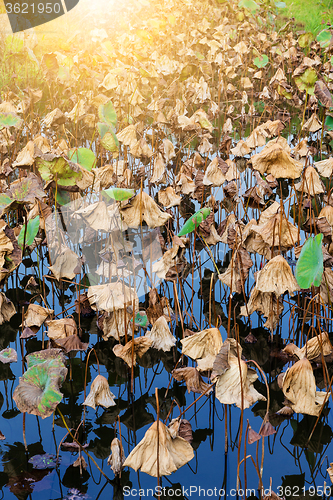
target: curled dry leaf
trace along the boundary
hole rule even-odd
[[[173,419],[168,426],[168,428],[173,439],[177,437],[178,436],[184,439],[189,443],[193,442],[193,437],[192,428],[190,423],[188,420],[178,417],[174,419]]]
[[[114,438],[111,443],[111,453],[108,458],[107,462],[114,474],[119,476],[123,468],[123,465],[125,461],[125,456],[123,448],[121,443],[118,438]]]
[[[255,170],[257,170],[262,174],[271,174],[276,178],[284,178],[297,179],[300,175],[303,169],[303,164],[300,162],[295,160],[278,144],[271,144],[270,146],[266,146],[261,152],[251,157],[249,162]]]
[[[226,174],[228,170],[228,165],[221,159],[216,157],[209,165],[205,173],[203,180],[203,184],[207,186],[213,185],[215,187],[219,187],[225,182],[226,178]]]
[[[262,270],[257,273],[257,282],[256,287],[258,291],[265,292],[274,292],[278,297],[287,291],[292,295],[295,291],[299,291],[300,289],[288,263],[280,254],[269,261]]]
[[[255,311],[261,313],[267,320],[264,326],[272,331],[276,327],[279,320],[280,315],[283,311],[284,307],[282,301],[276,296],[274,292],[262,292],[258,290],[256,286],[254,286],[251,292],[249,300],[247,304],[241,307],[241,316],[247,316],[251,315]]]
[[[3,292],[0,292],[0,326],[4,323],[9,321],[14,314],[16,314],[16,310],[14,305],[6,296]]]
[[[172,347],[176,344],[176,338],[172,334],[168,325],[167,321],[164,316],[159,317],[153,325],[152,330],[147,332],[144,337],[151,339],[152,341],[151,347],[159,350],[163,350],[165,352],[170,351]]]
[[[227,269],[224,273],[219,275],[219,279],[230,288],[232,292],[242,293],[244,289],[245,282],[248,278],[249,270],[253,264],[252,260],[249,254],[244,247],[240,246],[235,252]]]
[[[24,315],[24,319],[23,326],[31,328],[32,327],[39,327],[43,324],[45,320],[52,317],[54,311],[50,309],[42,307],[37,304],[29,304],[28,308]]]
[[[132,355],[133,357],[133,366],[136,366],[136,357],[142,357],[145,353],[152,345],[153,341],[146,337],[138,337],[128,342],[123,346],[119,344],[113,347],[113,351],[116,356],[122,358],[126,362],[129,367],[132,367]],[[133,354],[131,353],[133,348]]]
[[[185,381],[188,393],[192,392],[197,393],[204,393],[208,395],[211,393],[212,387],[209,391],[209,384],[205,383],[202,378],[200,372],[194,367],[185,367],[183,368],[176,368],[171,372],[173,377],[178,381]]]
[[[53,320],[47,321],[47,325],[48,329],[47,334],[49,338],[55,340],[67,337],[73,335],[77,333],[77,328],[75,320],[72,318],[64,318],[57,320]]]
[[[76,274],[79,274],[81,270],[81,260],[70,248],[66,248],[57,256],[53,265],[49,267],[49,268],[57,280],[58,281],[64,278],[64,279],[73,280]]]
[[[121,309],[134,303],[138,308],[138,298],[135,290],[124,283],[109,283],[101,285],[91,286],[88,289],[87,296],[91,306],[95,310],[100,310],[110,312]]]
[[[115,397],[110,390],[108,382],[106,378],[101,375],[97,375],[93,381],[90,387],[90,391],[88,395],[82,405],[93,407],[91,408],[96,409],[96,406],[102,406],[108,408],[116,405],[114,398]]]
[[[309,360],[304,357],[298,361],[291,367],[287,369],[282,381],[282,389],[284,394],[288,401],[288,404],[295,413],[302,413],[315,416],[319,416],[323,404],[327,395],[327,392],[316,391],[316,383],[311,364]]]
[[[153,199],[145,192],[140,192],[129,204],[121,209],[121,213],[126,224],[130,227],[139,227],[144,220],[150,228],[162,226],[171,218],[171,215],[163,212],[160,209]]]
[[[182,197],[176,194],[175,189],[171,186],[169,186],[165,189],[163,189],[158,192],[158,199],[159,203],[163,205],[167,208],[170,208],[174,206],[180,205],[180,204]]]
[[[321,355],[326,356],[333,352],[332,346],[327,332],[321,332],[320,334],[315,336],[307,341],[302,348],[299,348],[295,345],[291,343],[286,346],[282,351],[296,356],[300,359],[306,358],[311,361]]]
[[[55,340],[52,343],[56,345],[58,348],[58,346],[65,350],[66,354],[67,353],[75,351],[85,351],[89,347],[89,343],[83,343],[78,336],[79,335],[74,334],[66,337]]]
[[[197,361],[199,371],[207,371],[212,369],[215,358],[222,346],[222,337],[220,331],[216,328],[209,328],[181,340],[182,346],[182,354],[186,355]]]
[[[151,427],[147,430],[143,439],[132,451],[125,461],[123,465],[133,468],[135,471],[139,470],[157,478],[158,472],[160,476],[169,475],[190,461],[194,456],[193,448],[186,440],[178,436],[173,439],[170,430],[159,420],[157,429],[157,422],[154,422]],[[159,472],[157,469],[157,431],[159,440]]]
[[[258,376],[255,370],[248,367],[247,363],[241,358],[242,350],[240,345],[232,339],[227,339],[223,345],[230,342],[230,348],[228,354],[227,362],[229,366],[221,375],[217,375],[213,380],[216,384],[216,398],[223,404],[234,404],[240,408],[248,408],[253,404],[259,400],[265,400],[267,399],[254,388],[253,383],[257,380]],[[223,349],[222,354],[225,363],[226,352]]]
[[[321,194],[325,192],[325,188],[317,172],[312,166],[308,166],[305,171],[303,178],[300,182],[295,184],[295,190],[302,191],[309,194],[309,195],[313,196],[317,194]]]

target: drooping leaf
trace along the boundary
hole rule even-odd
[[[52,155],[45,155],[42,157],[36,157],[36,164],[40,174],[43,179],[48,182],[52,180],[57,181],[58,185],[63,186],[74,186],[76,183],[76,181],[81,179],[82,175],[81,171],[75,171],[75,164],[67,161],[64,157],[60,156],[60,157]],[[76,166],[77,170],[80,167]]]
[[[319,233],[313,238],[311,237],[306,241],[302,248],[296,267],[295,275],[297,282],[302,289],[309,289],[312,285],[319,286],[321,282],[323,271],[323,259],[322,244],[323,234]]]
[[[82,147],[83,148],[76,148],[69,150],[68,155],[68,157],[72,162],[77,163],[89,171],[91,171],[96,165],[96,157],[94,153],[90,149]]]
[[[99,107],[99,117],[101,121],[109,125],[110,126],[115,127],[117,123],[117,115],[114,107],[111,101],[109,101],[109,102]]]
[[[196,229],[195,228],[199,226],[201,222],[202,222],[207,218],[211,211],[211,209],[207,207],[201,209],[197,212],[186,222],[181,230],[178,234],[178,236],[183,236],[192,232]]]
[[[40,219],[39,215],[33,219],[30,219],[27,224],[23,226],[18,237],[18,245],[19,245],[21,249],[23,249],[24,243],[24,235],[25,237],[25,246],[31,246],[39,230]]]
[[[133,189],[132,189],[110,188],[109,189],[102,191],[102,195],[107,197],[109,199],[113,199],[117,201],[124,201],[129,199],[134,196],[135,192]]]
[[[320,100],[321,104],[327,108],[329,108],[333,106],[333,102],[331,93],[330,92],[325,83],[321,80],[317,80],[315,86],[315,96]]]

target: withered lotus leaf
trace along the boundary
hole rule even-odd
[[[64,349],[66,353],[68,353],[74,351],[84,351],[88,349],[89,343],[83,343],[80,339],[77,334],[76,334],[54,340],[52,343]]]
[[[180,205],[180,203],[182,198],[179,194],[178,196],[172,186],[169,186],[165,189],[161,189],[158,193],[158,199],[159,203],[163,205],[167,208],[170,208],[174,206]]]
[[[81,267],[81,261],[77,254],[69,248],[65,248],[57,257],[53,265],[49,267],[49,268],[55,277],[58,281],[63,278],[70,280],[74,279],[76,274],[80,273]]]
[[[315,162],[314,165],[318,171],[321,176],[326,177],[331,177],[333,170],[333,157],[331,157],[324,160],[318,161],[320,162]]]
[[[314,93],[317,98],[321,101],[322,105],[326,107],[327,108],[333,107],[333,103],[332,96],[330,92],[325,83],[321,80],[317,80],[315,84],[315,89]]]
[[[162,212],[153,199],[145,192],[141,192],[133,198],[129,204],[121,209],[121,213],[126,224],[130,227],[139,227],[142,222],[146,222],[149,227],[152,228],[158,227],[164,225],[172,215]]]
[[[303,165],[300,161],[295,160],[278,144],[271,144],[270,146],[266,147],[259,153],[251,157],[250,162],[255,170],[257,170],[262,174],[271,174],[276,178],[285,178],[296,179],[300,176],[303,169]]]
[[[329,475],[331,481],[333,484],[333,463],[330,463],[330,464],[329,468],[326,469]]]
[[[194,456],[193,448],[186,440],[178,436],[173,439],[170,431],[160,420],[158,424],[159,448],[159,472],[157,469],[157,422],[154,422],[146,432],[144,437],[140,443],[135,447],[125,461],[123,465],[133,468],[135,471],[140,470],[152,476],[157,477],[158,472],[160,476],[169,475],[190,461]]]
[[[111,453],[108,458],[107,462],[111,469],[113,471],[115,475],[119,475],[121,473],[125,459],[125,456],[123,448],[121,443],[118,438],[114,438],[111,443]]]
[[[17,360],[17,352],[12,348],[7,348],[0,351],[0,362],[6,364],[10,363],[18,361]]]
[[[194,367],[185,367],[183,368],[177,368],[172,371],[172,376],[178,381],[185,381],[188,393],[192,392],[197,393],[204,393],[209,395],[212,389],[209,390],[210,385],[204,382],[199,371]]]
[[[301,413],[315,416],[319,416],[322,405],[326,397],[327,393],[322,391],[316,391],[316,381],[310,361],[304,357],[295,363],[292,367],[288,368],[283,377],[282,384],[282,389],[284,394],[288,401],[288,404],[295,413]]]
[[[280,315],[283,311],[284,307],[283,302],[276,296],[274,292],[262,292],[258,290],[256,286],[254,286],[251,292],[249,300],[247,304],[241,307],[241,315],[246,316],[251,315],[255,310],[262,314],[267,320],[264,326],[270,330],[274,330],[277,325]],[[281,301],[278,303],[279,299]]]
[[[61,318],[63,319],[53,320],[47,321],[47,325],[48,329],[47,333],[48,337],[54,340],[64,338],[77,333],[77,328],[75,320],[72,318]]]
[[[283,350],[284,352],[289,353],[296,356],[300,359],[306,358],[311,361],[321,355],[326,356],[332,353],[333,349],[327,332],[321,332],[320,334],[315,336],[307,341],[302,348],[300,348],[293,344],[288,344]]]
[[[203,180],[203,184],[208,186],[212,185],[215,187],[219,187],[225,182],[226,178],[226,173],[228,169],[228,165],[222,160],[216,157],[209,165],[205,173]]]
[[[178,436],[184,439],[188,442],[191,443],[193,440],[193,434],[191,425],[189,421],[185,419],[180,419],[182,418],[178,417],[174,419],[173,419],[168,426],[168,428],[170,432],[173,439],[177,437]]]
[[[220,331],[216,328],[209,328],[181,340],[182,346],[182,354],[186,355],[197,361],[199,371],[206,371],[212,369],[215,358],[222,346],[222,337]]]
[[[239,351],[239,355],[234,355],[231,351],[228,362],[231,367],[223,374],[217,377],[214,381],[216,380],[216,398],[223,404],[234,404],[239,408],[248,408],[259,400],[266,400],[265,396],[261,394],[254,388],[253,383],[257,380],[258,376],[255,370],[248,367],[247,363],[240,357],[240,349]]]
[[[281,246],[286,248],[290,248],[294,246],[297,241],[298,237],[298,230],[293,224],[288,221],[284,215],[278,213],[272,217],[266,222],[253,227],[253,231],[260,235],[267,245],[272,246]]]
[[[235,253],[226,271],[219,275],[219,279],[225,284],[234,292],[241,293],[244,288],[245,282],[248,278],[249,270],[253,264],[252,260],[249,254],[245,248],[241,246]]]
[[[39,328],[44,322],[48,318],[52,317],[54,311],[50,309],[42,307],[37,304],[29,304],[28,308],[24,315],[24,321],[23,325],[30,328],[35,326]]]
[[[62,398],[62,394],[59,390],[67,375],[67,369],[64,364],[63,358],[60,354],[58,349],[51,349],[49,350],[39,351],[26,356],[28,366],[27,370],[19,380],[19,384],[14,391],[13,398],[19,410],[45,418],[51,415]]]
[[[323,184],[319,177],[318,173],[312,166],[308,166],[305,171],[303,179],[298,183],[295,184],[295,190],[302,191],[309,194],[309,195],[313,196],[317,194],[321,194],[325,192],[325,189]]]
[[[144,336],[145,337],[139,337],[134,339],[123,346],[120,344],[118,344],[113,347],[113,351],[116,356],[122,358],[126,362],[129,367],[132,367],[132,355],[133,357],[133,366],[136,366],[136,357],[142,357],[145,353],[152,345],[153,341],[151,339]],[[133,349],[133,356],[132,353],[132,347]]]
[[[262,270],[258,272],[256,287],[258,291],[265,292],[274,292],[278,297],[287,291],[292,295],[294,291],[299,291],[300,289],[288,263],[280,254],[269,261]]]
[[[16,314],[16,310],[14,305],[6,296],[3,292],[0,292],[0,325],[10,320],[13,315]]]
[[[172,347],[176,344],[176,338],[172,334],[168,325],[166,318],[163,316],[157,319],[153,325],[152,330],[147,332],[144,337],[151,339],[152,343],[151,347],[161,350],[165,352],[170,351]]]
[[[100,310],[108,312],[112,312],[116,310],[122,309],[127,305],[132,305],[134,301],[138,306],[138,298],[135,290],[124,283],[106,283],[108,284],[89,286],[87,294],[91,307],[96,310]]]
[[[91,384],[90,391],[88,395],[82,405],[93,407],[91,408],[96,409],[96,406],[102,406],[108,408],[111,406],[115,406],[114,396],[111,391],[107,379],[103,376],[98,374]]]

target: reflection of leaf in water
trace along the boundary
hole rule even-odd
[[[308,415],[304,415],[302,420],[298,422],[295,420],[291,420],[291,424],[294,434],[290,442],[291,445],[303,448],[307,445],[308,440],[310,436],[317,419],[313,416]],[[333,435],[331,427],[323,422],[321,419],[319,421],[308,444],[307,448],[309,452],[318,453],[322,453],[324,445],[328,445],[331,441]]]
[[[303,487],[305,486],[305,473],[301,473],[303,474],[298,474],[282,476],[281,486],[282,486],[284,493],[286,490],[287,486],[291,487],[291,492],[295,490],[298,486],[299,490],[297,491],[303,491]]]
[[[110,445],[115,436],[114,428],[109,427],[105,426],[101,426],[93,430],[97,436],[94,440],[90,441],[88,450],[93,453],[99,459],[106,459],[110,454]]]
[[[2,413],[2,417],[6,419],[10,419],[14,418],[21,413],[20,412],[17,408],[13,408],[11,409],[6,410]]]
[[[143,395],[132,404],[131,404],[127,410],[122,416],[119,420],[128,428],[134,431],[154,422],[155,420],[152,414],[148,412],[146,408],[148,393]]]
[[[35,455],[28,460],[29,463],[31,463],[34,469],[44,469],[55,468],[57,465],[57,461],[55,455],[52,455],[48,453],[43,453],[45,454],[39,454]]]
[[[113,425],[115,422],[121,410],[119,403],[122,400],[117,400],[117,405],[115,406],[105,410],[101,416],[96,419],[96,424],[101,425]],[[126,406],[127,408],[127,402],[126,404],[125,408]]]
[[[179,483],[175,483],[168,487],[163,487],[160,497],[161,499],[166,500],[170,500],[175,498],[175,492],[180,493],[183,491],[183,486]],[[182,500],[186,500],[184,496],[181,493],[179,497],[177,493],[177,499]]]
[[[195,451],[198,448],[201,443],[205,441],[207,437],[213,434],[213,430],[212,429],[208,429],[204,428],[206,429],[198,429],[193,432],[193,440],[191,444]]]
[[[84,469],[82,471],[82,476],[80,476],[80,467],[74,467],[72,465],[67,468],[65,473],[62,479],[62,483],[65,487],[70,488],[76,488],[81,491],[86,492],[89,486],[82,483],[86,483],[90,477],[90,475],[88,471]]]
[[[84,387],[85,369],[85,365],[83,361],[79,358],[73,358],[70,360],[71,366],[72,380],[69,380],[68,376],[62,386],[62,391],[65,397],[68,397],[72,395],[79,395],[81,391],[83,391]],[[91,380],[91,374],[90,370],[87,370],[87,386]]]
[[[4,364],[0,364],[0,381],[9,380],[15,380],[15,376],[12,371],[9,364],[5,365]]]

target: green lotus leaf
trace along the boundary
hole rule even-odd
[[[96,157],[94,153],[90,149],[82,147],[83,148],[76,148],[69,150],[68,155],[68,157],[72,162],[77,163],[81,166],[85,168],[86,170],[91,171],[96,165]]]
[[[116,127],[117,121],[117,115],[114,107],[111,101],[109,101],[109,102],[99,107],[99,117],[101,121],[102,122],[108,124],[109,126]]]
[[[56,180],[59,186],[72,186],[76,185],[76,181],[82,179],[82,174],[78,166],[75,165],[75,163],[68,162],[64,157],[54,157],[54,155],[45,155],[42,157],[36,157],[36,163],[37,167],[42,178],[47,182],[52,180]]]
[[[39,230],[40,219],[39,215],[33,219],[30,219],[27,224],[23,226],[18,237],[18,245],[19,245],[21,249],[23,249],[24,243],[24,236],[25,238],[25,246],[31,246]]]
[[[101,141],[101,145],[107,150],[113,153],[117,153],[119,150],[119,143],[117,138],[114,132],[110,131],[105,134]]]
[[[192,232],[196,229],[195,228],[199,226],[201,222],[203,222],[209,215],[211,211],[211,209],[207,207],[201,209],[197,212],[186,222],[181,230],[178,234],[178,236],[183,236]]]
[[[303,74],[295,77],[295,80],[296,84],[300,91],[306,91],[309,95],[314,95],[315,85],[316,82],[318,77],[316,71],[312,68],[307,68]]]
[[[333,117],[331,116],[326,116],[325,122],[325,126],[328,131],[332,131],[333,129]],[[1,204],[1,200],[0,202]]]
[[[323,234],[321,233],[312,238],[311,237],[304,243],[296,266],[295,276],[298,284],[302,289],[309,289],[312,285],[319,286],[321,282],[323,271],[323,259],[322,244]]]
[[[316,38],[322,48],[325,48],[329,46],[332,36],[332,34],[330,30],[324,29],[318,34]]]
[[[111,188],[104,190],[101,192],[103,196],[108,198],[109,199],[113,199],[117,201],[124,201],[129,199],[134,196],[135,192],[133,189],[132,189]]]
[[[242,8],[249,10],[252,14],[256,12],[256,11],[260,9],[259,5],[253,0],[240,0],[237,7]]]
[[[146,328],[148,324],[148,319],[147,315],[144,311],[140,311],[135,315],[134,322],[135,326],[139,327]],[[134,319],[131,319],[131,323],[133,320]]]
[[[0,113],[0,130],[4,128],[17,127],[15,128],[19,127],[22,122],[22,121],[18,116],[13,113]]]
[[[262,68],[266,66],[268,64],[269,60],[268,56],[265,53],[264,55],[256,57],[254,60],[254,65],[258,67],[258,68]]]
[[[60,354],[52,355],[47,359],[40,356],[38,352],[31,355],[27,356],[28,364],[28,369],[20,379],[19,384],[14,391],[13,398],[19,410],[45,418],[51,415],[63,397],[59,389],[66,377],[67,373],[67,368],[65,367]],[[50,350],[40,351],[46,353]]]

